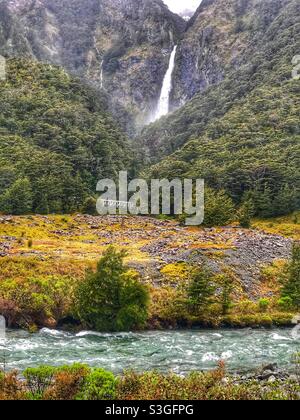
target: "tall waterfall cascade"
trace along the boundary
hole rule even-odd
[[[172,89],[172,77],[174,69],[175,63],[176,53],[177,49],[177,45],[175,45],[173,49],[170,57],[168,69],[166,73],[164,78],[160,96],[155,114],[154,119],[154,121],[169,113],[170,94]]]

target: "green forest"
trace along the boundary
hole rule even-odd
[[[107,113],[104,99],[91,88],[70,76],[63,70],[56,67],[22,59],[10,59],[7,63],[7,80],[0,83],[0,212],[12,214],[24,214],[33,212],[42,214],[53,213],[68,213],[80,210],[87,196],[94,194],[97,181],[104,177],[114,178],[119,170],[130,167],[129,144],[125,136]]]

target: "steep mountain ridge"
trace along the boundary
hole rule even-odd
[[[209,186],[217,190],[224,189],[239,204],[247,197],[252,197],[255,205],[255,213],[265,217],[289,213],[300,207],[300,136],[299,118],[300,114],[300,91],[299,80],[292,77],[293,64],[292,59],[300,52],[300,5],[298,1],[272,1],[280,7],[273,9],[274,15],[270,15],[267,8],[266,16],[261,15],[260,19],[264,24],[263,36],[254,38],[249,46],[245,60],[238,70],[231,70],[223,81],[214,86],[210,86],[205,92],[197,94],[179,110],[145,129],[140,140],[140,146],[151,163],[159,162],[147,171],[147,176],[155,178],[165,177],[169,178],[182,177],[204,178]],[[272,3],[267,1],[261,4],[269,7]]]
[[[111,109],[129,132],[133,132],[136,126],[143,126],[153,113],[160,90],[164,74],[168,66],[168,59],[174,43],[177,43],[185,27],[184,20],[170,11],[161,0],[11,0],[1,0],[1,15],[9,15],[9,33],[2,32],[4,38],[0,49],[0,53],[11,55],[28,55],[40,61],[52,63],[63,67],[68,71],[89,81],[97,89],[104,89],[109,99]],[[13,28],[18,28],[19,38],[15,39]]]
[[[240,64],[228,67],[218,82],[207,84],[202,92],[198,92],[183,107],[157,122],[144,129],[140,141],[150,161],[158,161],[165,155],[172,153],[182,146],[190,139],[203,134],[207,125],[224,116],[229,109],[249,94],[252,90],[265,85],[271,86],[275,83],[280,83],[280,80],[290,79],[293,66],[292,61],[293,57],[298,54],[300,49],[299,40],[299,28],[300,4],[295,0],[265,0],[260,2],[260,7],[262,11],[265,4],[265,14],[260,15],[259,20],[263,26],[260,31],[255,31],[247,35],[248,43],[240,57]],[[214,7],[220,0],[208,0],[208,4]],[[230,51],[225,49],[222,53],[225,57],[228,52],[230,61],[231,57]],[[228,0],[230,4],[236,4],[241,0]],[[273,14],[269,14],[269,8],[277,3],[273,10]],[[200,11],[205,7],[205,3],[200,7]],[[174,91],[178,88],[174,81]],[[257,20],[253,12],[253,19]]]

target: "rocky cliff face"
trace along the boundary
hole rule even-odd
[[[174,78],[174,88],[172,94],[172,104],[175,109],[182,105],[197,94],[205,91],[211,86],[219,83],[233,71],[238,69],[241,65],[249,60],[249,49],[262,38],[266,29],[278,14],[279,10],[291,0],[203,0],[197,11],[189,22],[182,40],[178,48]]]
[[[2,0],[0,15],[2,19],[1,25],[1,53],[12,55],[30,55],[41,61],[49,62],[60,66],[92,83],[96,88],[104,90],[108,96],[111,110],[117,114],[130,133],[134,126],[142,126],[147,122],[154,109],[168,64],[168,58],[174,44],[178,42],[186,25],[182,18],[170,12],[161,0],[9,0]]]
[[[277,86],[286,79],[291,78],[293,56],[297,55],[299,50],[299,26],[300,6],[298,0],[226,0],[208,0],[203,2],[193,18],[178,48],[177,60],[173,83],[173,109],[186,102],[184,106],[156,123],[144,129],[141,137],[141,145],[145,155],[155,162],[159,161],[162,156],[171,154],[190,140],[203,135],[208,124],[216,123],[236,104],[256,89]]]
[[[279,13],[291,0],[203,0],[195,14],[187,23],[184,19],[169,11],[162,0],[0,0],[0,53],[10,55],[26,55],[61,66],[88,81],[95,87],[106,93],[110,109],[129,134],[133,135],[149,122],[156,108],[164,76],[168,66],[168,61],[174,44],[178,44],[171,97],[171,109],[178,109],[197,94],[203,94],[209,87],[220,84],[224,79],[249,61],[249,52],[253,51]]]

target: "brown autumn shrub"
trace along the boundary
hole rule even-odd
[[[8,373],[4,373],[0,372],[0,400],[26,400],[26,391],[23,383],[18,378],[18,371],[13,371]]]
[[[43,397],[44,400],[74,400],[79,393],[83,385],[86,378],[90,371],[89,367],[82,365],[76,365],[71,366],[67,366],[60,369],[56,372],[54,376],[52,385],[44,392]]]
[[[128,372],[119,380],[117,388],[117,399],[126,400],[194,400],[203,400],[211,389],[221,384],[225,376],[225,368],[222,362],[217,369],[211,372],[203,373],[191,373],[188,377],[184,378],[174,374],[164,375],[157,372],[149,372],[142,374],[138,374],[134,372]]]

